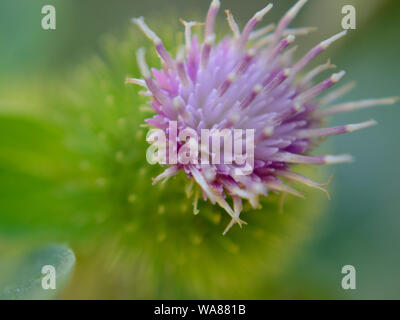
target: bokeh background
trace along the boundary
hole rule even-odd
[[[400,191],[399,105],[364,110],[335,117],[330,124],[351,123],[375,118],[380,125],[361,132],[332,138],[320,150],[354,154],[356,163],[314,170],[314,176],[335,176],[329,188],[333,200],[308,198],[309,205],[293,200],[284,214],[287,221],[273,216],[263,220],[260,226],[278,224],[272,232],[273,237],[260,241],[250,235],[258,231],[250,227],[232,235],[232,241],[220,245],[229,249],[223,258],[229,260],[236,251],[235,266],[244,274],[228,272],[222,280],[223,269],[230,266],[218,261],[221,226],[212,228],[200,218],[169,216],[184,196],[173,188],[153,196],[153,189],[141,181],[150,180],[151,174],[140,176],[144,162],[136,161],[144,148],[144,141],[136,143],[124,138],[127,134],[136,137],[139,120],[129,109],[140,106],[144,100],[117,110],[125,115],[121,118],[116,112],[104,113],[101,108],[109,104],[124,105],[136,100],[135,89],[125,89],[123,74],[139,75],[135,66],[135,48],[147,44],[142,35],[130,23],[131,17],[146,16],[157,32],[168,38],[167,45],[172,48],[181,35],[178,18],[194,19],[205,14],[210,1],[200,0],[116,0],[72,0],[2,0],[0,6],[0,282],[8,284],[9,276],[29,256],[30,246],[59,241],[75,252],[76,264],[68,286],[55,296],[61,298],[249,298],[400,299]],[[391,0],[310,0],[293,25],[318,27],[318,31],[300,40],[299,55],[319,41],[341,30],[341,6],[352,3],[357,9],[357,28],[323,55],[316,63],[331,57],[334,64],[347,71],[346,82],[357,81],[357,86],[345,98],[349,100],[400,95],[399,84],[400,65],[399,58],[400,2]],[[108,132],[106,119],[126,119],[133,129],[113,135],[105,149],[77,124],[89,114],[82,108],[70,108],[68,104],[91,105],[97,117],[90,118],[97,135]],[[175,268],[177,251],[190,261],[193,249],[182,245],[183,238],[173,237],[166,250],[156,247],[169,233],[187,233],[197,249],[205,277],[199,276],[198,262],[189,261],[190,268],[181,267],[169,278],[168,268]],[[241,26],[256,11],[266,5],[265,1],[223,0],[222,9],[230,8]],[[105,154],[117,155],[120,145],[136,150],[122,171],[105,161],[96,162]],[[47,4],[53,4],[57,11],[57,30],[47,31],[41,29],[41,7]],[[349,263],[357,269],[357,290],[341,289],[341,268]],[[264,23],[275,22],[295,1],[278,0]],[[128,200],[136,204],[129,210],[119,196],[129,188],[130,183],[143,192],[143,197],[132,193]],[[114,191],[91,191],[85,184],[91,179],[100,187],[105,184]],[[115,214],[115,218],[107,213],[116,211],[158,216],[156,221],[132,214]],[[131,235],[120,240],[121,227],[131,228]],[[205,216],[215,217],[213,208],[204,207]],[[218,26],[225,30],[224,15],[219,14]],[[308,212],[296,220],[289,218],[302,210]],[[96,165],[93,174],[85,171],[92,162]],[[76,162],[83,173],[73,170],[71,164]],[[277,243],[291,250],[273,248]],[[88,82],[96,83],[97,87],[85,86]],[[267,203],[264,212],[275,205]],[[75,133],[70,141],[67,132]],[[106,178],[96,173],[105,171]],[[101,63],[104,56],[110,63]],[[44,298],[36,293],[30,297]],[[114,98],[107,99],[109,90]],[[80,152],[65,152],[71,148]],[[144,222],[136,226],[135,219]],[[136,173],[127,179],[134,168]],[[206,230],[198,237],[199,229]],[[242,245],[246,250],[237,252]],[[158,228],[165,231],[153,233]],[[262,231],[268,234],[269,227]]]

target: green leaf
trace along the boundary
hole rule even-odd
[[[0,299],[5,300],[52,299],[63,289],[71,275],[75,264],[75,256],[71,249],[63,245],[53,244],[49,244],[32,250],[21,258],[14,269],[13,275],[4,283],[0,285]],[[42,274],[42,268],[47,265],[55,267],[55,279],[56,289],[44,289],[42,286],[42,280],[48,273]],[[11,262],[3,256],[0,261],[0,265],[10,264]]]

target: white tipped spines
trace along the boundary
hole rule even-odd
[[[335,73],[331,75],[331,78],[330,78],[333,83],[336,83],[340,81],[346,73],[344,70],[340,71],[339,73]]]
[[[139,25],[138,26],[147,37],[156,45],[160,44],[161,42],[160,38],[149,28],[145,22],[143,17],[138,17],[140,18],[133,18],[132,20],[135,24]]]
[[[310,33],[311,32],[316,30],[316,28],[310,27],[303,27],[305,28],[300,28],[286,29],[282,34],[283,37],[287,37],[289,35],[293,35],[297,36],[306,35]],[[276,35],[274,34],[270,34],[265,37],[260,39],[255,45],[255,47],[259,48],[267,44],[272,42],[276,37]],[[278,41],[274,41],[275,44]]]
[[[263,133],[265,137],[271,137],[274,133],[274,127],[270,126],[266,126],[263,130]]]
[[[138,94],[145,97],[151,97],[154,95],[149,91],[139,91]]]
[[[269,93],[273,90],[289,77],[292,71],[290,68],[287,68],[285,69],[273,78],[265,83],[264,84],[264,91],[265,93]]]
[[[227,77],[227,78],[222,84],[219,88],[218,90],[219,94],[220,97],[224,95],[224,94],[235,80],[236,80],[237,76],[238,75],[234,72],[231,72]]]
[[[266,7],[259,11],[254,15],[254,17],[257,21],[261,21],[266,14],[273,8],[273,4],[271,3],[266,6]]]
[[[266,193],[266,189],[264,185],[261,183],[255,182],[257,183],[254,183],[251,187],[251,189],[254,193],[259,194],[264,194]]]
[[[239,122],[240,118],[240,114],[237,112],[233,112],[228,118],[230,123],[235,124],[238,122]]]
[[[269,64],[279,56],[288,46],[294,42],[296,37],[295,36],[291,34],[292,35],[289,35],[284,39],[280,41],[277,45],[272,51],[267,61],[267,64]]]
[[[400,98],[398,97],[391,97],[387,98],[375,100],[372,100],[376,102],[378,101],[379,104],[393,104],[397,102]]]
[[[267,182],[266,184],[267,188],[277,191],[284,192],[288,193],[301,198],[304,199],[305,199],[304,195],[299,192],[291,187],[282,183]]]
[[[231,83],[236,80],[237,76],[236,73],[233,72],[231,73],[227,76],[227,80]]]
[[[283,32],[284,37],[286,35],[292,34],[297,35],[307,35],[312,32],[316,31],[318,29],[315,27],[299,27],[301,28],[296,28],[286,29],[284,33]]]
[[[151,78],[151,74],[145,59],[145,49],[143,48],[141,48],[137,50],[137,62],[142,75],[143,75],[144,79],[146,80]]]
[[[306,35],[310,33],[311,32],[316,30],[316,28],[310,27],[303,27],[305,28],[300,28],[286,29],[281,35],[285,37],[289,35],[296,35],[294,36],[302,35]],[[251,33],[249,39],[253,40],[270,31],[274,29],[274,25],[273,24],[259,30],[255,31]],[[274,34],[270,34],[260,39],[255,46],[260,47],[267,44],[273,40],[275,36]],[[267,27],[271,28],[270,29],[263,32],[264,28],[266,29]]]
[[[206,38],[213,33],[214,33],[214,27],[216,16],[219,10],[220,5],[220,1],[218,0],[213,0],[209,8],[206,19],[205,26],[204,37]]]
[[[162,180],[165,181],[171,177],[178,173],[179,169],[180,170],[178,166],[172,166],[162,172],[161,174],[154,178],[152,178],[152,183],[153,185]]]
[[[177,113],[181,115],[182,119],[185,121],[189,121],[191,120],[191,116],[187,110],[185,108],[183,99],[179,96],[176,96],[172,101],[172,107]]]
[[[215,34],[211,34],[205,39],[204,43],[207,45],[212,46],[215,40],[215,36],[216,38]]]
[[[303,92],[296,97],[296,101],[304,102],[314,98],[320,94],[328,89],[339,81],[345,75],[345,71],[343,71],[336,73],[332,74],[329,78],[323,81],[311,88]]]
[[[328,59],[328,61],[324,64],[318,66],[313,69],[307,73],[301,81],[301,83],[303,86],[307,86],[311,81],[312,79],[322,72],[326,70],[336,68],[336,66],[332,64],[331,63],[330,59]]]
[[[260,84],[256,84],[253,88],[251,93],[243,100],[240,106],[241,109],[247,108],[252,101],[258,96],[258,94],[262,92],[263,88],[264,87]]]
[[[162,104],[167,104],[169,99],[165,96],[157,85],[154,81],[151,76],[151,74],[145,59],[145,50],[144,48],[140,48],[137,52],[137,63],[145,81],[146,85],[149,90],[149,92],[145,92],[144,95],[148,96],[151,91],[150,97],[152,95],[156,99]]]
[[[211,34],[205,39],[204,44],[202,49],[201,64],[204,70],[205,69],[207,68],[210,55],[211,49],[214,43],[215,39],[215,34]]]
[[[291,34],[292,35],[288,35],[285,39],[281,40],[279,44],[273,49],[270,56],[267,61],[267,64],[269,64],[279,56],[288,46],[294,42],[296,37],[295,36]]]
[[[218,204],[220,206],[231,216],[234,221],[234,222],[238,224],[241,229],[242,227],[242,225],[247,223],[239,218],[233,211],[226,200],[220,196],[216,198],[216,201]]]
[[[226,78],[226,79],[230,84],[237,79],[237,76],[235,72],[231,72]]]
[[[292,71],[292,69],[290,68],[286,68],[285,70],[284,68],[283,74],[285,78],[289,77]]]
[[[280,161],[289,163],[306,164],[331,164],[343,162],[350,162],[352,159],[352,157],[348,155],[343,155],[333,156],[329,155],[325,156],[311,156],[295,154],[287,152],[278,152],[270,156],[269,155],[269,160],[276,161]]]
[[[241,212],[243,207],[242,206],[242,200],[240,197],[236,196],[233,197],[234,209],[235,217],[239,218]],[[235,223],[235,220],[233,219],[232,218],[230,222],[227,226],[223,232],[223,235],[225,235],[231,228]]]
[[[178,51],[176,58],[177,65],[177,69],[178,75],[184,86],[188,86],[189,85],[189,81],[185,67],[184,58],[184,53],[185,51],[184,46],[181,46],[179,50]]]
[[[346,30],[344,31],[339,33],[330,38],[323,41],[309,51],[303,58],[298,61],[294,67],[293,67],[295,71],[294,74],[296,74],[302,70],[305,67],[316,57],[322,52],[328,48],[332,43],[341,38],[348,33],[347,32]]]
[[[227,17],[228,24],[233,33],[235,38],[239,38],[240,36],[240,31],[239,27],[234,18],[230,10],[225,10]]]
[[[350,124],[345,126],[346,130],[346,132],[352,132],[366,128],[377,125],[377,123],[375,120],[371,119],[371,120],[356,124]]]
[[[178,63],[183,63],[184,61],[184,48],[185,47],[181,46],[178,51],[176,57],[177,64]]]
[[[247,52],[247,56],[250,58],[256,57],[255,56],[257,52],[254,48],[250,48]]]
[[[308,0],[299,0],[295,5],[288,10],[288,11],[280,21],[276,30],[273,36],[273,39],[270,45],[273,47],[276,45],[288,26],[293,20],[300,10],[305,4]]]
[[[326,193],[326,194],[329,200],[330,198],[329,192],[325,189],[322,187],[329,184],[331,179],[329,179],[327,183],[318,183],[300,174],[294,172],[282,170],[276,170],[275,173],[280,176],[289,180],[290,180],[302,183],[307,186],[318,189]]]
[[[268,5],[263,9],[258,12],[249,20],[244,28],[244,29],[239,40],[239,47],[244,47],[249,38],[251,33],[255,27],[262,19],[265,14],[271,10],[273,6],[271,2],[269,5]]]
[[[133,84],[138,85],[140,86],[148,88],[147,87],[145,81],[141,79],[131,78],[126,78],[125,81],[125,83],[129,84]]]
[[[208,183],[213,182],[215,180],[216,176],[216,175],[215,171],[210,169],[208,170],[203,168],[203,173],[204,177]],[[191,139],[189,140],[193,140],[195,139]]]
[[[360,123],[334,127],[328,128],[319,128],[299,130],[296,132],[296,136],[301,139],[308,138],[320,138],[335,135],[353,132],[359,130],[373,126],[378,123],[374,120],[370,120],[365,122]]]
[[[177,111],[181,110],[183,108],[183,104],[180,97],[178,97],[180,96],[176,97],[172,100],[172,104],[173,108]]]
[[[266,26],[252,32],[251,33],[249,37],[249,40],[254,40],[262,36],[267,34],[273,30],[274,30],[275,26],[274,24],[270,24]]]
[[[297,37],[293,34],[289,34],[286,38],[287,43],[290,44],[294,42],[296,38]]]
[[[347,93],[354,88],[356,84],[355,82],[351,82],[337,89],[326,95],[322,98],[319,101],[321,105],[324,105],[329,104],[329,103],[334,101]]]
[[[347,30],[345,30],[321,42],[320,45],[323,49],[327,49],[332,43],[338,40],[346,35],[347,35]]]
[[[281,55],[280,60],[285,64],[289,63],[289,62],[293,61],[293,56],[296,51],[298,48],[298,46],[296,45],[290,48],[285,52]]]
[[[345,163],[349,163],[354,161],[354,159],[351,155],[345,154],[341,155],[328,155],[324,156],[324,163],[327,164],[334,164]]]
[[[180,96],[176,96],[172,101],[172,105],[173,109],[179,113],[185,114],[184,113],[184,102]]]
[[[191,47],[191,28],[194,26],[202,25],[203,24],[198,22],[192,21],[188,21],[190,22],[185,21],[182,19],[180,19],[180,22],[184,25],[185,29],[185,47],[188,53],[190,51]]]
[[[213,0],[210,6],[210,8],[219,8],[220,6],[220,1],[218,0]]]
[[[256,84],[253,88],[253,92],[256,94],[258,94],[262,91],[263,87],[261,84]]]
[[[377,99],[373,99],[365,100],[354,102],[350,102],[336,105],[329,108],[328,109],[319,111],[314,114],[318,117],[323,117],[334,114],[342,112],[348,112],[377,105],[391,105],[395,103],[398,99],[397,97],[393,97],[391,98]]]
[[[295,102],[293,108],[294,114],[296,114],[303,110],[303,107],[301,103],[297,102]]]
[[[153,42],[160,57],[164,62],[168,68],[174,69],[175,65],[174,61],[166,50],[160,38],[148,27],[144,21],[143,17],[138,17],[140,18],[133,18],[132,21],[139,26],[139,27],[146,36]]]
[[[298,14],[301,9],[306,3],[309,0],[299,0],[294,6],[290,8],[286,15],[287,16],[293,19]]]
[[[256,54],[256,50],[254,48],[250,48],[242,58],[238,64],[236,66],[233,72],[237,77],[241,75],[248,67],[251,63]]]

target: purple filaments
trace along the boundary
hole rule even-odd
[[[321,127],[326,116],[376,105],[393,104],[396,98],[367,100],[323,107],[341,96],[351,88],[347,85],[321,98],[321,94],[334,85],[345,75],[344,70],[333,74],[318,84],[312,80],[322,72],[333,67],[329,61],[325,64],[306,70],[313,59],[337,40],[346,35],[346,31],[341,32],[315,46],[298,61],[293,61],[295,36],[310,33],[311,28],[288,29],[289,25],[307,0],[300,0],[286,13],[276,26],[268,25],[259,29],[254,29],[272,8],[272,3],[255,14],[241,31],[228,9],[227,19],[232,32],[217,43],[214,31],[215,20],[220,6],[219,0],[212,0],[204,25],[203,41],[196,35],[192,34],[192,28],[200,24],[183,21],[185,28],[185,44],[178,49],[175,59],[166,50],[161,40],[145,23],[143,17],[133,20],[154,44],[162,63],[162,68],[150,70],[146,63],[144,49],[138,49],[138,63],[144,80],[128,78],[127,82],[145,87],[144,95],[151,97],[150,103],[156,114],[145,121],[152,126],[165,131],[167,137],[170,121],[177,122],[177,133],[189,128],[197,131],[200,138],[202,129],[231,129],[254,129],[254,165],[251,175],[238,175],[234,163],[207,164],[179,163],[170,165],[154,182],[169,178],[183,170],[189,178],[200,186],[204,199],[221,206],[233,218],[223,233],[226,233],[236,222],[240,226],[245,223],[239,216],[242,210],[242,200],[247,199],[253,208],[259,207],[259,196],[267,196],[269,192],[282,192],[303,196],[286,183],[297,182],[325,191],[321,185],[304,176],[292,171],[291,164],[332,164],[351,161],[351,155],[334,155],[314,156],[308,154],[321,137],[350,132],[377,124],[372,120],[361,123],[328,128]]]

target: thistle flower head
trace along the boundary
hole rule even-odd
[[[156,182],[170,177],[183,170],[189,179],[193,179],[201,188],[204,198],[223,207],[232,219],[225,232],[237,222],[240,226],[244,223],[239,217],[243,199],[248,200],[253,208],[258,208],[260,196],[267,196],[269,192],[282,192],[303,196],[287,183],[294,181],[325,191],[323,185],[292,171],[292,164],[332,164],[352,161],[351,155],[330,155],[314,156],[309,154],[320,138],[359,130],[377,124],[374,120],[329,128],[322,127],[325,116],[380,104],[390,104],[394,102],[393,98],[352,102],[323,108],[348,90],[348,85],[320,99],[320,95],[341,80],[345,71],[334,73],[318,84],[313,81],[318,74],[334,67],[330,61],[307,71],[311,61],[337,40],[346,35],[345,30],[319,43],[296,62],[292,56],[295,36],[309,33],[313,28],[288,29],[290,24],[307,0],[299,0],[283,17],[276,26],[270,25],[256,29],[264,17],[273,8],[272,3],[256,13],[241,31],[230,11],[226,11],[228,23],[233,32],[217,43],[214,31],[215,20],[220,7],[219,0],[213,0],[206,16],[202,38],[192,33],[192,28],[199,23],[182,21],[185,29],[185,44],[177,50],[175,59],[166,49],[161,39],[147,26],[142,17],[133,20],[153,43],[162,62],[162,68],[150,70],[146,62],[144,48],[137,51],[138,62],[143,79],[127,78],[127,82],[143,86],[145,95],[151,97],[150,103],[155,112],[154,117],[145,120],[151,125],[164,131],[169,138],[172,134],[169,123],[174,120],[177,124],[177,136],[188,127],[199,133],[203,129],[217,130],[254,129],[254,161],[249,175],[237,175],[238,163],[165,163],[169,166],[162,174],[155,178]],[[184,141],[177,141],[177,151],[185,145]]]

